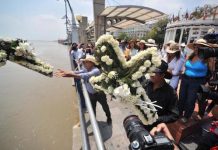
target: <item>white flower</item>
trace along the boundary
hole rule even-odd
[[[115,88],[113,93],[115,97],[119,97],[124,98],[128,97],[131,93],[130,94],[130,89],[127,84],[123,84],[125,85],[120,86],[116,88]]]
[[[140,95],[141,95],[146,92],[145,91],[142,87],[141,87],[139,87],[136,89],[136,93]]]
[[[152,74],[146,73],[145,76],[146,79],[150,79],[150,75],[154,75]]]
[[[105,55],[101,57],[101,61],[104,62],[106,62],[111,58],[107,55]]]
[[[155,57],[152,57],[152,63],[157,67],[161,65],[161,57],[159,56]]]
[[[107,77],[105,79],[106,84],[107,83],[108,83],[110,79]]]
[[[139,71],[138,71],[135,73],[138,79],[142,77],[143,75],[143,73]]]
[[[108,78],[112,79],[117,77],[117,72],[115,71],[110,71],[108,74]]]
[[[103,45],[101,48],[101,51],[104,52],[108,49],[105,48],[107,47]]]
[[[32,57],[31,56],[27,56],[27,59],[32,60]]]
[[[108,87],[108,91],[111,95],[113,92],[114,88],[111,86]]]
[[[22,50],[30,50],[30,44],[26,42],[23,43],[21,42],[20,41],[19,46]]]
[[[108,65],[112,65],[113,61],[112,59],[108,59],[110,60],[106,61],[107,66]]]
[[[137,87],[141,86],[141,85],[139,81],[134,81],[136,82],[132,83],[132,87]]]
[[[136,75],[137,74],[133,74],[132,76],[132,80],[137,80],[138,79]]]
[[[5,51],[1,50],[0,51],[0,62],[2,60],[6,60],[7,55]]]
[[[147,59],[144,63],[144,66],[147,68],[151,66],[151,62],[148,60]]]
[[[141,66],[139,69],[140,72],[144,72],[148,69],[144,66]]]
[[[21,48],[22,47],[18,46],[17,45],[16,50],[20,50]]]
[[[91,78],[90,76],[89,82],[92,84],[96,83],[95,82],[95,78],[97,77],[93,76]]]

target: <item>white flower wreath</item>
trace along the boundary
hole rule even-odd
[[[106,93],[112,94],[118,99],[122,101],[127,101],[133,103],[143,114],[146,119],[146,124],[151,124],[156,121],[157,117],[157,111],[155,107],[160,107],[151,102],[146,93],[140,82],[138,80],[147,73],[152,73],[156,67],[161,64],[161,58],[157,53],[157,49],[154,47],[146,49],[148,50],[141,51],[136,55],[132,57],[129,61],[126,61],[124,55],[119,48],[119,43],[114,39],[112,35],[102,35],[96,43],[97,51],[95,55],[96,59],[100,65],[102,73],[100,76],[90,78],[90,82],[95,89],[104,91]],[[113,61],[110,63],[111,59]],[[140,98],[143,97],[143,100]]]

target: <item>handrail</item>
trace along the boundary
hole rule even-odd
[[[75,83],[74,82],[74,79],[72,79],[72,85],[73,83],[75,84],[77,96],[78,98],[78,103],[79,107],[78,108],[79,112],[80,124],[81,129],[82,143],[82,149],[85,150],[90,150],[90,145],[89,143],[87,130],[86,125],[85,119],[82,109],[82,105],[80,99],[81,99],[79,94],[77,84]],[[70,61],[71,65],[71,69],[74,70],[75,68],[74,64],[71,58],[71,54],[69,52]]]
[[[85,85],[84,82],[84,81],[82,78],[81,80],[83,92],[84,97],[87,109],[90,117],[90,121],[92,125],[94,134],[97,147],[98,150],[103,150],[105,149],[104,146],[101,134],[97,123],[96,118],[94,114],[94,112],[92,108],[91,101],[90,103],[90,98]],[[80,67],[78,64],[78,68],[80,71]]]
[[[80,125],[81,129],[82,141],[82,149],[85,150],[90,150],[90,145],[89,143],[87,130],[86,125],[85,118],[83,113],[82,106],[80,99],[81,99],[79,93],[77,89],[78,89],[77,84],[76,86],[76,90],[78,99],[78,103],[79,107],[78,106],[79,111]]]
[[[96,141],[97,149],[100,150],[105,150],[101,134],[95,117],[90,100],[89,95],[88,93],[83,79],[81,79],[82,89],[86,105],[90,118],[90,121],[92,125],[93,129],[94,136]],[[90,149],[88,137],[87,131],[86,127],[84,113],[83,115],[81,102],[79,99],[78,104],[79,102],[79,110],[80,124],[81,128],[82,142],[82,149],[84,150],[88,150]],[[70,59],[71,63],[71,67],[73,71],[75,68],[73,64],[72,59]],[[76,87],[77,95],[80,100],[80,97],[80,96],[77,89],[77,85]],[[78,68],[80,71],[80,67],[78,64]],[[71,58],[70,54],[69,52],[69,55]]]

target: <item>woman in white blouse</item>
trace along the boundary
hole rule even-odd
[[[183,66],[185,61],[183,57],[181,57],[180,48],[179,50],[179,46],[176,42],[175,44],[171,44],[169,48],[169,49],[166,50],[167,54],[168,70],[168,72],[172,74],[172,77],[170,81],[170,85],[176,90],[178,85],[180,75],[182,71]]]

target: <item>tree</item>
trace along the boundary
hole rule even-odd
[[[167,24],[169,21],[169,19],[167,18],[163,18],[165,19],[162,19],[155,23],[154,24],[150,31],[146,35],[146,36],[142,39],[147,40],[150,38],[155,40],[156,42],[156,44],[161,45],[163,44],[164,40],[165,32]]]
[[[120,34],[119,32],[118,39],[123,40],[124,40],[128,41],[130,38],[127,33],[123,32],[121,32]]]

